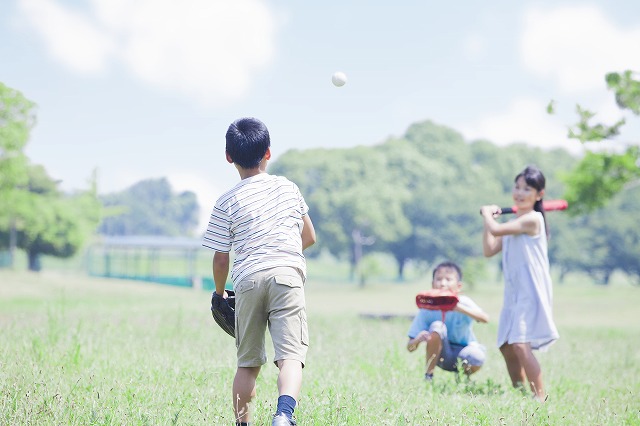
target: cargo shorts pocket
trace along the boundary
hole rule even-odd
[[[300,276],[284,275],[277,275],[273,277],[277,284],[284,285],[293,288],[298,288],[303,287],[303,282]]]
[[[252,289],[255,287],[255,281],[253,280],[246,280],[248,281],[243,281],[238,284],[234,290],[236,294],[243,293]]]
[[[241,294],[247,293],[249,291],[255,288],[255,280],[247,280],[239,283],[234,288],[236,296],[235,325],[235,332],[236,348],[238,348],[240,343],[241,337],[243,337],[246,331],[247,324],[246,317],[242,322],[239,314],[239,307],[244,303],[244,299],[237,297]],[[249,295],[244,296],[249,298]]]

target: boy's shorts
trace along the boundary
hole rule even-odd
[[[442,341],[443,345],[442,351],[437,365],[441,368],[447,371],[458,371],[458,360],[471,366],[483,366],[486,356],[486,348],[477,342],[470,342],[465,346],[452,343],[448,340],[446,326],[441,321],[437,321],[431,324],[429,331],[430,333],[434,332],[438,333]]]
[[[308,335],[303,275],[297,268],[287,267],[278,267],[256,272],[248,276],[235,285],[236,340],[238,367],[257,367],[265,364],[267,360],[265,348],[265,333],[268,325],[275,352],[274,363],[281,360],[296,360],[301,362],[304,368],[308,346]]]

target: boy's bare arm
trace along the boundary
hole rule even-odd
[[[302,249],[304,250],[312,245],[316,242],[316,236],[314,227],[312,222],[308,214],[307,214],[302,217],[303,223],[303,228],[301,236],[302,240]]]
[[[476,310],[477,309],[470,309],[462,304],[458,303],[454,309],[456,311],[464,314],[470,317],[476,321],[483,323],[487,323],[489,320],[489,316],[485,312],[480,309]]]
[[[216,251],[213,257],[213,276],[217,294],[223,295],[224,293],[225,286],[229,271],[229,266],[230,262],[229,253],[219,252]]]

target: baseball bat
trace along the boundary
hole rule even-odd
[[[565,200],[543,200],[543,207],[544,211],[559,211],[564,210],[568,208],[568,202]],[[517,213],[517,206],[512,206],[510,207],[505,207],[501,208],[501,214],[506,214]]]

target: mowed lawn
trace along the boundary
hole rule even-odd
[[[311,342],[300,400],[296,415],[300,425],[467,425],[640,425],[640,288],[620,281],[608,287],[594,285],[578,276],[566,284],[555,286],[555,315],[562,338],[545,353],[539,354],[549,394],[548,403],[540,404],[510,386],[503,360],[494,344],[502,298],[500,280],[477,284],[467,293],[491,315],[492,323],[475,325],[476,335],[488,347],[488,362],[470,381],[437,369],[433,384],[424,383],[424,350],[409,354],[405,348],[410,315],[415,314],[414,294],[428,286],[428,281],[408,283],[375,283],[362,288],[349,283],[306,282]],[[0,425],[233,425],[231,383],[235,370],[234,340],[219,330],[209,313],[209,292],[144,283],[88,278],[80,275],[45,272],[39,274],[0,271]],[[276,397],[277,370],[270,362],[264,366],[258,382],[255,425],[270,425]],[[373,319],[362,314],[394,314],[392,319]]]

